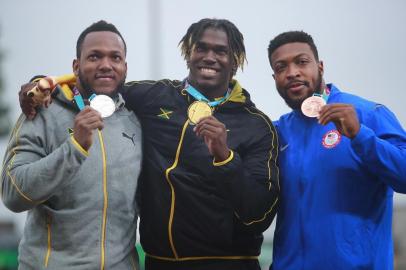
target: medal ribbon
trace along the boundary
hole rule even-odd
[[[221,98],[214,101],[211,101],[205,97],[205,96],[192,86],[191,85],[187,83],[186,90],[187,92],[197,100],[199,101],[203,101],[207,102],[209,106],[213,107],[217,106],[223,102],[229,97],[230,93],[229,89],[226,94],[226,95]]]
[[[80,93],[76,87],[73,90],[74,96],[75,97],[73,97],[75,101],[77,106],[80,111],[84,109],[85,106],[84,101]],[[89,101],[93,99],[93,98],[97,95],[93,94],[89,97]]]
[[[329,97],[330,91],[330,89],[326,86],[327,87],[323,90],[322,94],[316,93],[313,94],[313,96],[317,96],[323,98],[327,104],[327,102]]]

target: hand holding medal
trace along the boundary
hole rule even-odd
[[[190,123],[196,125],[193,129],[197,136],[202,137],[211,155],[214,156],[214,160],[218,162],[226,160],[230,154],[230,150],[227,145],[227,131],[225,125],[212,115],[213,111],[213,107],[217,106],[226,101],[231,91],[226,92],[225,96],[214,101],[210,101],[191,85],[187,83],[185,90],[197,100],[189,106],[187,113],[188,119]]]
[[[230,150],[227,145],[227,131],[225,125],[213,116],[208,116],[200,119],[194,128],[196,135],[203,138],[206,144],[211,155],[214,156],[215,161],[218,162],[226,160],[230,154]]]
[[[333,104],[329,104],[324,106],[320,111],[319,121],[318,122],[322,125],[327,125],[330,121],[334,123],[338,131],[343,135],[349,138],[353,138],[357,135],[360,128],[360,125],[357,114],[354,107],[350,104],[335,103]]]

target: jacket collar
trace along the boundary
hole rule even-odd
[[[250,97],[247,91],[243,89],[239,83],[236,79],[232,79],[229,86],[231,90],[231,92],[227,99],[223,102],[220,105],[229,104],[230,102],[242,104],[249,103],[251,104]],[[186,84],[186,79],[184,79],[181,85],[182,85],[180,89],[183,90]]]

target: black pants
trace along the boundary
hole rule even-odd
[[[261,270],[258,260],[206,260],[186,261],[174,262],[155,259],[148,256],[146,256],[145,261],[145,270]]]

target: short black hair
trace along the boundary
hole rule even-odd
[[[181,49],[182,57],[183,55],[186,61],[190,56],[193,48],[199,40],[206,29],[210,28],[223,30],[227,35],[232,57],[237,67],[243,68],[244,62],[246,62],[246,55],[243,35],[233,23],[225,19],[205,18],[197,22],[192,24],[188,29],[186,34],[183,36],[178,45],[180,45]]]
[[[289,31],[280,34],[270,41],[268,48],[268,58],[271,65],[272,67],[271,58],[271,57],[275,50],[279,48],[281,46],[290,43],[300,42],[301,43],[307,43],[310,47],[313,53],[316,60],[319,61],[318,52],[317,48],[313,40],[312,36],[307,33],[303,31]]]
[[[83,31],[79,36],[77,41],[76,50],[76,56],[79,60],[81,54],[82,46],[84,40],[88,33],[95,32],[107,31],[115,33],[121,38],[124,44],[125,53],[126,55],[127,51],[126,43],[123,37],[116,27],[114,25],[103,20],[98,21],[92,24]]]

